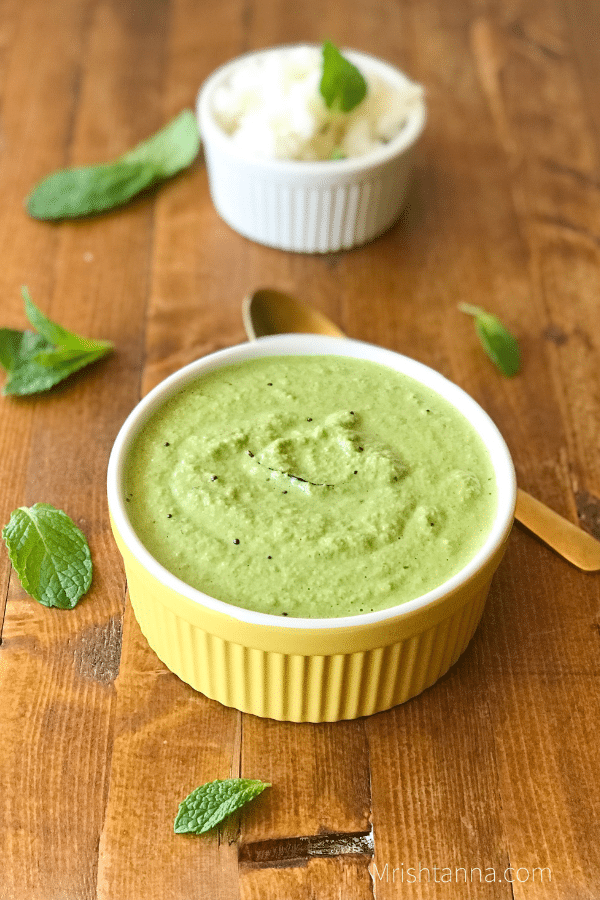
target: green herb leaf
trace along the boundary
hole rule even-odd
[[[25,310],[31,324],[36,328],[37,332],[0,329],[0,364],[9,374],[3,389],[3,394],[26,395],[47,390],[71,374],[108,354],[114,348],[110,342],[86,338],[69,331],[46,317],[33,303],[26,288],[22,288]]]
[[[24,331],[2,328],[0,332],[0,365],[9,373],[13,372],[23,359],[34,356],[38,351],[47,347],[47,343],[42,336],[28,330]]]
[[[191,110],[185,110],[164,128],[126,153],[115,161],[96,165],[60,170],[46,177],[35,187],[26,200],[27,210],[32,217],[44,220],[54,220],[79,217],[99,213],[122,205],[141,191],[170,177],[190,165],[198,154],[200,142],[196,118]]]
[[[95,352],[101,350],[105,352],[112,349],[112,343],[105,341],[99,341],[79,336],[47,318],[37,307],[30,298],[27,288],[21,287],[26,315],[30,323],[45,340],[50,345],[80,353]]]
[[[226,817],[260,794],[270,784],[257,780],[237,778],[218,780],[202,785],[190,793],[180,805],[174,824],[174,833],[191,833],[200,834],[208,831],[217,825]]]
[[[511,334],[497,317],[472,304],[460,304],[458,309],[475,317],[475,328],[484,349],[490,358],[501,371],[508,377],[513,377],[520,369],[520,349],[516,338]]]
[[[323,64],[322,75],[319,88],[328,108],[332,108],[336,103],[342,112],[347,113],[351,111],[363,100],[367,92],[367,84],[361,72],[348,60],[344,57],[336,46],[329,41],[324,41],[322,48]]]
[[[2,532],[11,561],[24,589],[36,600],[46,606],[67,609],[73,608],[90,586],[92,575],[92,565],[89,547],[84,535],[64,512],[48,504],[39,503],[29,508],[23,507],[16,509]]]

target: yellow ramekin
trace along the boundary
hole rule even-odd
[[[384,710],[412,698],[439,679],[465,650],[481,618],[491,579],[502,557],[513,522],[516,493],[515,469],[505,442],[491,419],[472,398],[433,369],[388,350],[357,341],[308,335],[280,335],[229,348],[203,358],[174,373],[146,396],[130,414],[115,441],[108,466],[108,499],[114,536],[124,560],[130,597],[137,620],[150,646],[169,669],[204,695],[242,711],[279,720],[320,722],[352,719]],[[286,618],[247,610],[219,601],[183,583],[154,559],[138,539],[127,516],[123,480],[125,462],[132,440],[153,412],[190,381],[218,367],[258,356],[289,355],[335,355],[372,360],[415,378],[444,397],[467,417],[487,445],[494,467],[498,489],[498,509],[488,537],[476,555],[458,574],[423,596],[387,610],[341,618],[321,619]]]

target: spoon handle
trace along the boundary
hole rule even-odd
[[[517,498],[515,518],[529,530],[575,566],[585,571],[600,571],[600,542],[590,535],[521,489],[517,489]]]

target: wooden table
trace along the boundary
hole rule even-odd
[[[600,898],[600,724],[600,576],[577,571],[516,525],[480,626],[465,655],[438,684],[404,706],[364,720],[321,725],[284,724],[243,715],[198,695],[163,666],[145,642],[130,609],[121,562],[110,532],[105,495],[106,463],[116,432],[140,396],[167,374],[200,355],[245,340],[239,304],[247,291],[266,284],[299,293],[333,317],[347,333],[416,357],[458,382],[489,411],[510,445],[521,486],[600,538],[600,195],[600,10],[594,0],[344,0],[339,3],[213,0],[3,0],[0,4],[1,326],[25,328],[20,286],[53,318],[80,333],[115,341],[114,355],[47,394],[28,399],[0,398],[1,522],[18,506],[47,501],[65,510],[88,535],[95,565],[92,589],[72,612],[43,608],[27,596],[1,550],[3,630],[0,654],[0,900],[146,900],[246,898]],[[429,115],[418,171],[405,213],[395,228],[365,248],[326,256],[293,255],[251,243],[230,230],[212,208],[203,159],[163,188],[120,211],[85,221],[55,225],[34,221],[24,212],[23,199],[38,178],[58,167],[113,158],[193,103],[199,84],[217,65],[247,49],[324,37],[388,58],[426,86]],[[203,837],[173,835],[173,819],[181,798],[202,782],[237,774],[269,780],[274,786],[218,833]],[[458,302],[469,301],[497,314],[519,336],[523,369],[513,380],[503,377],[485,356]]]

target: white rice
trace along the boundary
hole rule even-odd
[[[250,56],[242,61],[215,91],[212,100],[213,115],[220,126],[249,156],[297,160],[327,160],[335,156],[354,157],[363,155],[388,142],[402,129],[411,110],[422,101],[423,88],[407,79],[405,89],[394,88],[369,71],[360,69],[367,83],[367,94],[363,101],[348,114],[328,109],[319,91],[322,68],[322,54],[318,47],[298,46]]]

